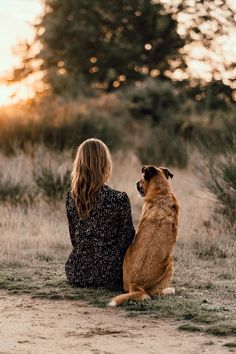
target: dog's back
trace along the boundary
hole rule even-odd
[[[143,173],[143,178],[137,183],[141,183],[145,195],[145,199],[140,220],[134,242],[128,249],[124,260],[123,271],[124,289],[128,294],[121,295],[113,299],[110,305],[115,306],[129,299],[144,299],[156,295],[165,293],[165,289],[173,289],[168,287],[171,281],[173,273],[173,261],[171,255],[177,236],[178,216],[179,206],[175,197],[171,192],[170,186],[164,171],[151,166],[156,169],[150,174],[150,168],[148,176]],[[166,291],[166,293],[174,293],[171,291]],[[159,172],[157,175],[155,170]]]
[[[137,230],[135,241],[128,249],[124,260],[124,290],[129,292],[129,283],[142,284],[145,288],[149,288],[156,284],[161,277],[166,266],[166,260],[168,256],[170,256],[177,237],[178,208],[172,206],[175,205],[175,199],[172,194],[158,198],[155,203],[142,218]],[[145,209],[146,205],[144,204]]]

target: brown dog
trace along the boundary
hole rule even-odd
[[[168,178],[173,176],[171,172],[166,168],[151,166],[144,166],[142,169],[142,176],[141,180],[137,182],[137,189],[144,198],[144,203],[140,220],[135,238],[133,242],[129,247],[125,256],[123,266],[123,281],[124,289],[127,293],[115,297],[109,302],[108,306],[116,306],[128,300],[143,300],[158,295],[175,294],[175,289],[169,287],[173,274],[173,260],[171,256],[172,250],[177,238],[178,217],[179,207],[178,203],[175,197],[172,193]]]

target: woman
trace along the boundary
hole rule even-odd
[[[74,161],[72,174],[71,191],[67,193],[66,206],[70,237],[73,248],[65,267],[67,278],[70,284],[74,286],[85,287],[101,287],[112,290],[122,290],[122,269],[123,259],[127,249],[134,237],[135,232],[132,221],[131,210],[129,200],[126,193],[115,190],[109,187],[106,183],[110,179],[112,166],[111,157],[108,148],[102,141],[95,139],[88,139],[79,146],[76,157]]]

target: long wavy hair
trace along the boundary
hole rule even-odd
[[[111,156],[108,147],[100,140],[92,138],[84,141],[78,148],[76,156],[73,165],[73,169],[71,175],[71,190],[72,196],[75,201],[78,213],[80,218],[84,219],[88,218],[96,200],[97,191],[107,182],[111,175],[112,165]]]

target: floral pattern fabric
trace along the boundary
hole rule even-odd
[[[105,185],[98,192],[95,205],[88,218],[84,220],[79,217],[74,200],[69,191],[66,198],[66,208],[68,220],[70,237],[73,249],[66,263],[65,268],[67,278],[70,284],[74,286],[85,287],[101,287],[112,290],[122,290],[122,268],[124,256],[128,247],[132,243],[135,233],[133,225],[130,204],[128,197],[126,193],[117,191]]]

